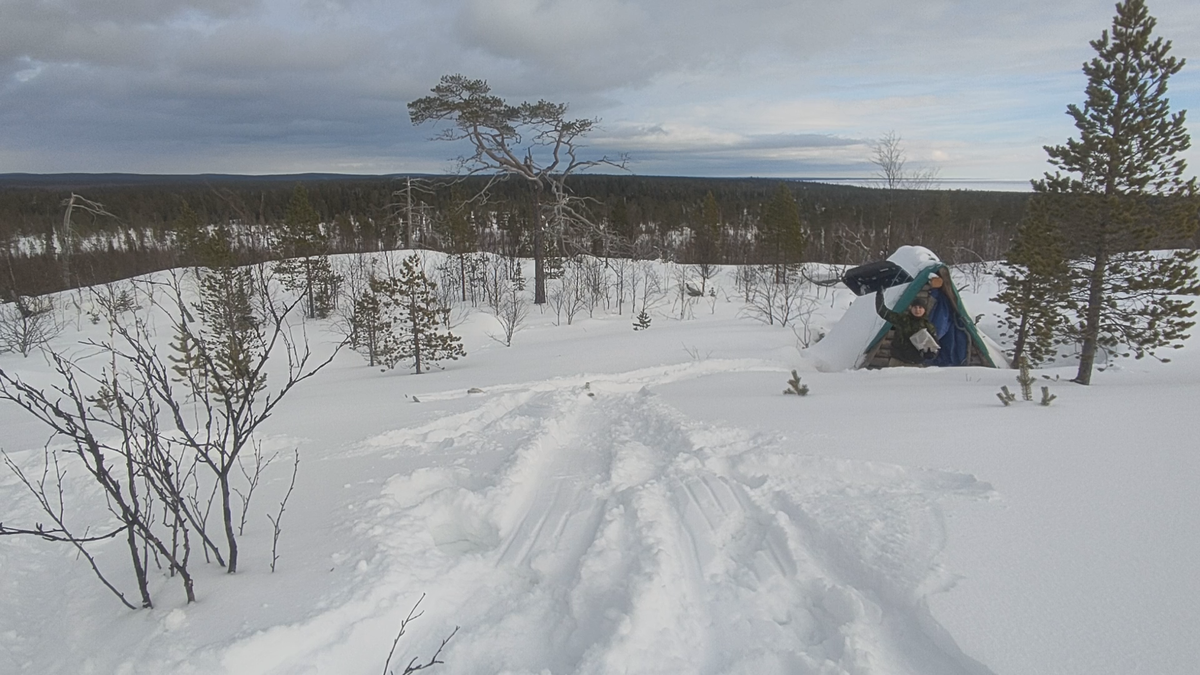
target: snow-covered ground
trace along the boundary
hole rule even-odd
[[[292,393],[262,434],[269,449],[300,449],[299,477],[284,519],[277,572],[270,573],[270,521],[290,478],[282,460],[259,489],[243,542],[242,571],[230,577],[215,566],[197,565],[199,602],[186,605],[175,581],[158,577],[154,610],[126,611],[95,579],[86,563],[64,547],[24,537],[0,537],[0,673],[380,673],[400,623],[422,596],[423,616],[409,624],[391,666],[429,655],[458,626],[433,673],[1060,674],[1194,674],[1200,661],[1200,459],[1195,438],[1200,384],[1200,343],[1193,339],[1169,364],[1128,360],[1097,375],[1091,388],[1051,381],[1054,404],[1002,406],[995,395],[1002,384],[1016,390],[1014,372],[972,368],[821,372],[800,350],[792,330],[744,319],[731,276],[721,276],[718,299],[698,302],[688,320],[673,319],[669,301],[660,307],[649,330],[632,331],[631,316],[585,315],[569,327],[535,311],[508,348],[487,336],[500,331],[492,316],[475,312],[458,329],[469,356],[425,375],[377,371],[350,351]],[[0,405],[0,445],[19,463],[39,460],[46,433],[9,404]],[[16,478],[0,472],[0,521],[28,526],[40,515]],[[853,297],[844,289],[822,295],[814,325],[834,325]],[[972,314],[993,313],[986,282],[962,294]],[[0,368],[38,376],[45,363],[0,354]],[[782,395],[792,368],[812,390],[806,398]],[[63,346],[102,329],[84,321],[58,339]],[[101,550],[101,560],[119,565],[121,542]],[[1067,380],[1074,372],[1066,366],[1038,373]],[[331,339],[313,324],[314,342]]]

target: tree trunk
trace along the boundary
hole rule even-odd
[[[1029,304],[1031,300],[1031,283],[1027,278],[1024,283],[1025,288],[1024,290],[1022,304],[1022,313],[1019,326],[1016,333],[1013,355],[1013,363],[1018,363],[1023,355],[1029,327]]]
[[[136,580],[142,600],[142,608],[152,608],[153,606],[148,585],[148,580],[145,566],[138,552],[136,533],[132,523],[128,523],[127,536],[127,541],[131,556]],[[130,493],[130,503],[136,508],[139,503],[136,485],[136,471],[134,465],[132,453],[126,453],[126,472],[127,488]],[[131,510],[129,515],[141,521],[142,517],[140,512]],[[124,419],[125,415],[122,410],[122,427],[127,429]],[[114,390],[116,390],[116,378],[114,375],[113,382]],[[129,432],[126,431],[125,437],[129,439]]]
[[[414,295],[410,300],[410,319],[413,324],[413,350],[416,374],[422,374],[421,336],[417,318],[417,303]]]
[[[535,304],[541,305],[546,302],[544,250],[544,236],[540,206],[540,198],[541,186],[539,185],[534,189],[532,220],[535,275]]]
[[[305,284],[307,296],[307,300],[308,318],[316,318],[316,313],[313,272],[312,264],[309,258],[305,258],[303,262],[305,273]]]
[[[148,586],[148,581],[144,565],[139,557],[135,529],[130,523],[127,527],[127,544],[130,552],[136,580],[141,598],[142,608],[148,609],[153,607],[153,605]]]
[[[465,262],[466,253],[458,253],[460,268],[461,301],[466,302],[467,298],[467,286]]]
[[[407,216],[405,224],[405,250],[413,250],[413,232],[412,223],[413,215],[412,204],[411,177],[406,177],[406,206]]]
[[[1078,372],[1074,382],[1089,386],[1096,353],[1098,349],[1098,337],[1102,307],[1104,299],[1103,286],[1107,272],[1108,256],[1106,252],[1101,251],[1097,254],[1095,263],[1090,276],[1088,302],[1085,318],[1085,324],[1081,357]]]
[[[228,472],[233,467],[223,467],[223,471],[218,477],[222,498],[222,514],[229,551],[227,573],[232,574],[237,572],[238,551],[230,501],[230,489],[228,477]]]

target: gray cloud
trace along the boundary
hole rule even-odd
[[[866,138],[897,128],[918,160],[938,158],[976,174],[1026,175],[1028,166],[1045,162],[1040,144],[1063,141],[1072,131],[1061,111],[1083,95],[1079,63],[1091,54],[1086,42],[1108,24],[1113,8],[1087,0],[980,2],[972,0],[923,0],[899,4],[885,0],[690,0],[295,0],[0,0],[0,171],[134,170],[221,171],[337,170],[330,166],[372,167],[381,172],[441,166],[460,150],[427,141],[432,130],[411,128],[404,104],[428,91],[440,75],[455,72],[488,79],[505,98],[571,101],[573,114],[606,120],[591,142],[597,152],[631,151],[639,169],[670,166],[672,156],[709,173],[800,173],[861,167]],[[1200,58],[1200,11],[1191,0],[1156,0],[1151,8],[1180,55]],[[1200,105],[1200,81],[1190,67],[1172,83],[1176,107]]]

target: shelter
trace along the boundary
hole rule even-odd
[[[937,357],[925,363],[932,366],[964,366],[1009,367],[1002,348],[992,340],[978,331],[944,263],[927,248],[916,246],[903,246],[885,261],[862,266],[848,271],[842,280],[858,295],[841,319],[821,341],[806,350],[806,354],[815,360],[820,370],[831,371],[859,368],[880,368],[888,366],[894,332],[891,325],[876,314],[874,293],[882,288],[886,306],[903,313],[917,297],[926,298],[931,307],[929,319],[937,328],[940,351]]]

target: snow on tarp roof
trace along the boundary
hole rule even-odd
[[[801,353],[813,360],[817,370],[824,372],[835,372],[857,368],[864,356],[865,350],[886,322],[876,312],[873,293],[855,299],[839,321],[833,325],[825,337]],[[889,306],[893,306],[908,285],[903,284],[884,290],[884,299]]]
[[[944,264],[930,249],[920,246],[905,245],[898,248],[887,260],[896,264],[907,272],[910,276],[915,278],[919,272],[931,266]]]

